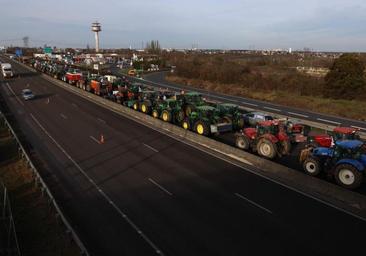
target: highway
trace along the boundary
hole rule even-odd
[[[257,255],[268,253],[275,255],[319,255],[340,254],[349,255],[359,253],[363,248],[366,225],[364,221],[249,172],[247,168],[234,165],[94,104],[54,85],[40,76],[28,71],[20,65],[12,63],[16,74],[15,78],[1,81],[1,93],[33,148],[43,162],[41,173],[68,219],[92,255]],[[34,100],[25,101],[20,97],[23,88],[30,88],[37,96]],[[99,142],[102,134],[104,138],[104,143]]]
[[[150,83],[156,86],[169,88],[175,90],[191,90],[200,92],[208,98],[213,100],[233,103],[241,106],[271,113],[314,122],[332,126],[345,126],[359,128],[362,132],[366,132],[366,121],[355,120],[313,112],[302,109],[294,108],[290,107],[247,98],[234,96],[213,92],[174,83],[165,80],[165,76],[166,72],[156,72],[144,76],[144,82]],[[366,110],[365,112],[365,119],[366,117]]]

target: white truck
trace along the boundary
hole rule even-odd
[[[1,63],[1,72],[4,78],[9,78],[13,77],[14,73],[13,75],[12,67],[10,63]]]

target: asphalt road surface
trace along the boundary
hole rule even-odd
[[[70,222],[92,255],[224,255],[261,255],[265,253],[275,255],[352,255],[363,251],[366,229],[364,221],[249,172],[245,169],[229,163],[87,101],[58,87],[18,65],[13,63],[16,77],[5,81],[1,78],[0,91],[30,143],[43,161],[42,174]],[[36,95],[35,100],[25,101],[20,97],[23,88],[30,88]],[[104,143],[99,142],[102,134],[104,138]]]
[[[157,72],[144,76],[144,81],[152,83],[157,86],[166,87],[177,90],[191,90],[200,92],[207,97],[213,100],[222,101],[233,103],[241,106],[251,108],[268,112],[275,114],[288,116],[293,118],[302,119],[327,125],[336,126],[345,126],[359,128],[362,132],[366,132],[366,120],[362,121],[349,119],[335,116],[312,112],[307,110],[294,108],[270,103],[253,99],[235,96],[226,95],[214,92],[211,92],[204,90],[187,86],[169,82],[165,80],[165,76],[166,72]],[[365,112],[365,119],[366,117],[366,110]]]

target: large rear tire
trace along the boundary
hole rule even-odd
[[[303,163],[303,168],[306,174],[307,174],[311,176],[317,176],[319,175],[321,171],[321,166],[320,161],[318,158],[312,157],[308,157],[310,158],[306,158]]]
[[[356,169],[353,165],[347,164],[340,164],[335,168],[335,172],[334,175],[337,183],[343,187],[347,188],[348,189],[354,189],[358,188],[361,184],[363,180],[363,174]]]
[[[178,110],[180,111],[176,112],[176,116],[175,118],[177,123],[181,123],[184,119],[185,115],[183,110]]]
[[[277,155],[277,148],[276,144],[275,144],[270,141],[266,139],[262,139],[258,142],[257,146],[257,150],[258,154],[266,158],[270,159],[274,159]]]
[[[249,139],[245,136],[244,135],[240,135],[236,137],[236,147],[237,147],[244,150],[248,150],[250,145]]]
[[[171,122],[172,117],[171,112],[170,112],[167,110],[163,110],[162,113],[161,117],[163,121],[167,122]]]
[[[195,122],[194,127],[194,131],[199,134],[201,135],[208,136],[210,133],[209,127],[206,122],[202,121],[203,120],[199,120]]]
[[[189,116],[194,110],[194,106],[192,105],[188,105],[186,106],[184,111],[186,116]]]
[[[141,105],[140,109],[142,110],[140,111],[146,114],[149,114],[150,112],[150,108],[147,102],[143,102]]]

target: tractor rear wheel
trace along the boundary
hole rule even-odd
[[[177,123],[181,123],[184,119],[185,115],[184,116],[184,111],[182,110],[180,110],[177,112],[176,113],[175,119]]]
[[[237,147],[244,150],[248,150],[250,145],[249,139],[245,136],[244,135],[240,135],[236,137],[236,147]]]
[[[133,104],[133,109],[137,111],[138,109],[138,103],[136,102],[134,103]]]
[[[202,121],[203,120],[198,120],[194,125],[194,131],[201,135],[208,136],[210,133],[209,127],[206,122]]]
[[[140,109],[141,107],[141,112],[148,114],[150,109],[150,108],[146,102],[144,102],[142,103]]]
[[[225,116],[222,118],[224,123],[233,123],[233,121],[231,117],[229,116]]]
[[[163,110],[162,113],[162,120],[166,122],[171,122],[171,117],[172,119],[171,113],[167,110]]]
[[[311,176],[315,176],[319,175],[321,171],[321,166],[320,161],[318,158],[312,157],[310,157],[306,159],[305,160],[303,163],[303,168],[306,174],[310,175]]]
[[[158,110],[153,110],[152,112],[152,116],[155,118],[159,118],[159,114]]]
[[[334,175],[336,180],[338,184],[348,189],[354,189],[358,188],[361,184],[363,180],[363,174],[356,169],[353,165],[347,164],[339,164],[335,169],[335,171]]]
[[[281,151],[282,155],[286,155],[290,154],[291,148],[291,144],[289,140],[285,140],[281,142],[282,152]]]
[[[182,122],[182,127],[187,130],[190,130],[190,123],[188,118],[184,118],[184,120]]]
[[[276,144],[275,144],[270,141],[266,139],[260,139],[257,145],[257,150],[258,154],[266,158],[273,159],[277,156],[277,148]]]
[[[194,107],[193,105],[188,105],[185,107],[185,111],[184,111],[186,116],[189,116],[191,113],[192,111],[193,113]]]

